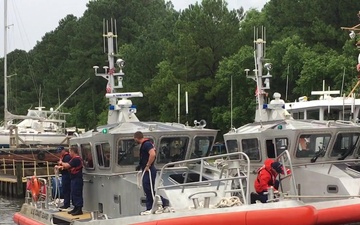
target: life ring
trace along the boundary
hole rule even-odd
[[[45,153],[41,151],[37,154],[37,156],[38,160],[42,160],[41,161],[45,160]]]
[[[32,176],[30,180],[30,189],[33,200],[36,201],[38,200],[40,193],[40,184],[36,176]]]

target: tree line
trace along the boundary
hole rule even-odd
[[[226,132],[230,129],[230,80],[233,79],[233,125],[238,127],[253,120],[255,107],[255,83],[245,77],[244,69],[254,70],[254,27],[265,27],[267,40],[266,49],[266,57],[273,64],[270,97],[274,91],[279,92],[286,101],[293,101],[303,95],[313,98],[310,94],[312,90],[322,90],[322,79],[333,89],[341,89],[344,75],[344,93],[348,93],[357,82],[356,63],[358,52],[354,44],[356,40],[351,40],[347,32],[340,30],[341,26],[353,26],[360,23],[356,15],[360,7],[360,1],[346,0],[315,1],[311,0],[270,0],[261,11],[253,9],[246,11],[242,8],[230,10],[225,0],[204,0],[180,11],[175,10],[171,2],[163,0],[129,0],[120,2],[116,0],[98,0],[89,2],[83,16],[79,18],[69,15],[62,19],[56,29],[45,34],[31,51],[16,50],[8,54],[8,74],[19,74],[9,79],[9,110],[15,114],[24,114],[28,108],[37,106],[40,98],[43,106],[55,108],[85,80],[91,78],[63,107],[62,111],[72,113],[68,120],[68,125],[91,129],[98,125],[106,123],[108,102],[105,98],[106,80],[95,76],[92,67],[107,65],[107,57],[103,52],[102,19],[117,19],[119,56],[126,61],[123,91],[143,91],[144,97],[140,99],[134,99],[133,103],[137,106],[139,120],[177,122],[177,85],[181,84],[181,123],[189,122],[191,126],[193,120],[206,119],[208,126]],[[189,114],[185,116],[185,90],[189,95]],[[0,103],[4,94],[0,93]]]

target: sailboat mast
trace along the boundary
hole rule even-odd
[[[7,113],[8,109],[7,100],[7,28],[8,30],[7,23],[7,0],[4,0],[4,128],[6,128],[7,124]]]

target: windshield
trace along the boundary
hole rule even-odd
[[[193,146],[191,156],[191,158],[199,158],[207,156],[211,155],[210,154],[210,153],[214,139],[214,137],[212,136],[199,136],[195,137],[195,146]]]
[[[241,142],[242,152],[248,155],[249,159],[252,160],[260,160],[260,155],[259,142],[257,138],[252,138],[250,139],[243,139]]]
[[[330,134],[304,134],[299,137],[297,146],[296,157],[303,158],[307,158],[314,157],[318,153],[320,152],[323,153],[317,156],[323,157],[325,152],[328,147],[328,146],[331,136]]]
[[[117,164],[122,166],[125,165],[138,165],[140,160],[140,149],[141,145],[139,144],[135,144],[135,143],[134,139],[123,139],[118,141],[117,146]],[[146,138],[149,139],[151,143],[155,143],[154,142],[152,138]]]
[[[171,162],[180,161],[185,159],[186,152],[188,147],[189,139],[188,137],[163,137],[165,138],[161,138],[157,161],[159,163],[166,163]]]
[[[359,138],[359,133],[339,133],[337,136],[336,141],[334,145],[333,149],[330,156],[333,157],[338,157],[346,155],[347,156],[352,154],[358,142]]]

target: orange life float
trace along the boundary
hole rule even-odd
[[[30,180],[30,189],[32,196],[33,200],[36,201],[38,200],[40,193],[40,184],[36,176],[32,176]]]
[[[177,218],[161,219],[153,221],[142,222],[138,223],[133,223],[133,225],[166,225],[170,224],[175,225],[184,225],[205,224],[209,225],[228,224],[256,225],[262,224],[275,225],[279,224],[300,225],[315,225],[317,217],[315,208],[311,206],[298,206],[300,207],[279,208],[259,210],[243,211],[238,211],[223,213],[203,215],[199,215],[187,216]]]
[[[359,221],[360,221],[360,215],[358,211],[360,204],[350,204],[352,205],[347,205],[317,210],[317,224],[321,225],[332,224],[342,224],[355,223]]]
[[[15,213],[13,217],[13,221],[18,225],[45,225],[42,223],[27,217],[24,215],[19,213]]]

